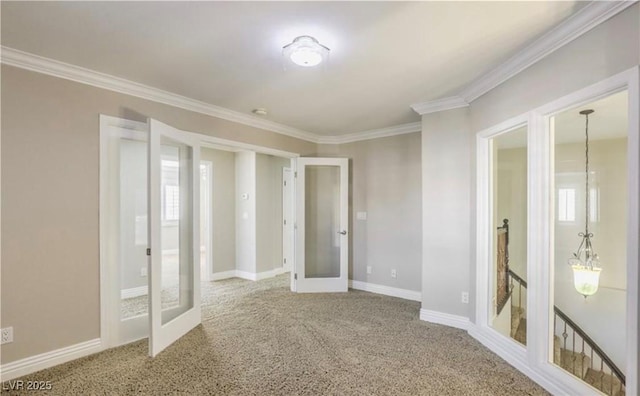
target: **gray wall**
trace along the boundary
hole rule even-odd
[[[104,114],[139,121],[152,117],[181,129],[307,155],[316,153],[316,144],[216,118],[50,76],[2,65],[1,97],[2,101],[2,165],[2,248],[1,321],[4,326],[14,326],[14,343],[2,345],[2,364],[100,337],[99,263],[99,115]]]
[[[350,159],[350,272],[349,277],[354,280],[415,291],[421,291],[421,215],[422,211],[421,198],[421,173],[420,132],[338,145],[320,145],[318,156],[346,157]],[[368,220],[356,220],[356,212],[367,212]],[[391,278],[390,273],[392,268],[397,270],[397,279]],[[372,266],[372,274],[365,273],[367,265]]]
[[[256,273],[256,160],[256,152],[236,152],[235,159],[236,189],[236,269],[242,271]],[[243,200],[242,195],[247,193],[247,198]]]
[[[235,270],[236,255],[235,238],[235,193],[235,156],[233,152],[203,148],[201,148],[201,160],[212,161],[212,177],[213,181],[212,200],[212,210],[213,224],[211,233],[212,243],[212,273]]]
[[[476,100],[467,108],[423,116],[423,197],[424,219],[423,308],[468,317],[475,322],[475,182],[475,133],[589,85],[640,64],[640,6],[636,4],[538,62]],[[460,290],[470,290],[470,304],[466,306],[460,303]],[[434,257],[453,259],[454,265],[435,265]],[[432,222],[437,219],[458,223],[455,227]],[[431,191],[444,187],[444,191]],[[453,253],[454,245],[459,248]],[[457,157],[450,160],[446,156]],[[438,244],[431,238],[437,238]]]
[[[422,191],[423,207],[422,226],[423,236],[422,308],[424,309],[468,317],[472,306],[461,302],[461,293],[469,291],[470,279],[469,269],[472,256],[471,245],[471,203],[472,143],[468,113],[468,109],[464,108],[425,115],[422,119]]]

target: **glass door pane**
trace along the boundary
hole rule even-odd
[[[147,142],[121,138],[119,142],[119,221],[119,241],[121,305],[120,303],[121,320],[148,314],[148,296],[147,259],[146,250],[148,245],[147,202]]]
[[[628,165],[627,161],[628,97],[625,91],[558,114],[550,119],[554,157],[554,175],[553,206],[555,214],[553,223],[554,231],[553,289],[550,307],[553,311],[552,345],[553,355],[549,358],[559,367],[608,395],[624,394],[627,353],[626,337],[627,263],[627,235]]]
[[[294,277],[297,292],[333,292],[348,291],[348,158],[298,158],[297,162],[296,199],[296,258],[295,263],[296,269]]]
[[[492,177],[493,183],[492,256],[489,279],[492,283],[490,325],[503,335],[526,345],[527,331],[527,186],[527,165],[528,161],[527,146],[527,127],[524,126],[499,135],[492,139]]]
[[[305,167],[305,193],[307,197],[305,211],[305,278],[323,278],[340,277],[340,256],[341,232],[340,223],[340,170],[339,166],[311,165]]]
[[[190,195],[193,184],[191,176],[191,169],[193,162],[191,147],[167,137],[163,136],[161,140],[161,210],[162,224],[161,228],[162,276],[162,289],[161,293],[162,309],[162,324],[166,323],[182,313],[193,307],[193,248],[192,221],[193,213]]]
[[[154,120],[150,120],[149,135],[149,194],[150,278],[150,355],[154,356],[194,327],[201,321],[199,281],[200,244],[199,239],[199,197],[200,175],[199,148],[197,141],[193,141],[188,134]]]

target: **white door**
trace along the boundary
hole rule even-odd
[[[295,288],[297,292],[346,292],[348,288],[348,228],[348,158],[298,158],[296,169],[296,211]]]
[[[200,299],[200,288],[199,195],[200,176],[199,143],[183,132],[150,118],[149,123],[148,186],[149,196],[149,224],[150,256],[148,272],[150,299],[149,320],[150,326],[149,355],[153,357],[201,322]]]

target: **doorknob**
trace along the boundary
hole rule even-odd
[[[338,233],[342,235],[346,235],[347,233],[347,231],[345,230],[341,231],[338,231]]]

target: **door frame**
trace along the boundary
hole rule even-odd
[[[110,240],[108,219],[112,216],[113,209],[109,205],[109,160],[108,151],[109,135],[114,129],[131,134],[144,134],[148,136],[148,127],[146,122],[134,121],[108,115],[100,114],[99,121],[100,148],[99,165],[99,243],[100,275],[100,349],[102,350],[136,341],[132,340],[121,342],[117,339],[118,334],[113,328],[112,310],[120,303],[120,298],[116,299],[112,290],[115,286],[114,269],[109,260],[109,254]],[[199,140],[201,148],[207,148],[235,152],[246,150],[258,153],[277,156],[291,159],[293,168],[294,160],[301,154],[268,147],[244,143],[215,137],[195,132],[183,131],[184,135]],[[139,339],[148,337],[148,331],[146,336]]]
[[[283,271],[288,272],[294,270],[293,264],[294,260],[294,231],[294,180],[292,167],[284,167],[282,170],[282,207],[283,227],[282,238],[283,244],[282,248],[283,252]]]
[[[200,162],[200,166],[204,166],[209,177],[208,183],[206,183],[205,197],[202,201],[206,202],[203,213],[200,213],[201,223],[203,219],[207,230],[206,234],[207,238],[205,242],[205,251],[206,251],[204,264],[201,259],[201,281],[211,281],[213,272],[213,243],[212,239],[213,217],[213,165],[212,161],[202,160],[201,156]],[[203,192],[201,187],[201,196]],[[202,182],[199,184],[202,186]]]

